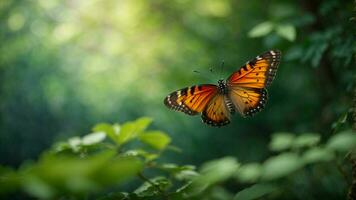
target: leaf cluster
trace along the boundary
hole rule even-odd
[[[226,157],[206,162],[197,171],[195,166],[189,165],[180,165],[159,161],[161,154],[172,148],[170,136],[161,131],[146,130],[152,120],[146,117],[135,120],[120,124],[99,124],[92,128],[93,132],[81,137],[73,137],[64,142],[55,143],[50,150],[43,153],[37,161],[25,163],[17,170],[4,167],[0,167],[0,194],[5,197],[21,190],[26,195],[42,199],[65,198],[74,198],[78,199],[90,197],[105,199],[194,199],[209,198],[220,199],[233,198],[237,200],[243,200],[256,199],[266,195],[282,196],[286,188],[282,183],[292,175],[300,173],[307,168],[314,167],[321,163],[335,163],[345,154],[356,147],[356,134],[350,130],[340,131],[322,144],[320,134],[314,133],[306,133],[298,135],[282,132],[274,134],[269,145],[270,151],[278,153],[259,163],[241,163],[234,157]],[[244,186],[235,195],[220,186],[231,181]]]

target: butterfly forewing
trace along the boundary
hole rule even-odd
[[[254,59],[248,62],[237,71],[232,74],[227,80],[228,85],[237,85],[242,87],[255,88],[264,88],[269,86],[273,80],[276,74],[280,60],[281,54],[280,50],[272,50],[262,54]]]
[[[170,94],[165,98],[164,102],[166,106],[174,110],[180,111],[190,115],[194,115],[203,111],[206,107],[210,101],[217,93],[217,86],[212,84],[204,84],[202,85],[197,85],[189,87],[184,88],[176,91]]]

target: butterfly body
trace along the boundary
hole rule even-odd
[[[218,82],[218,90],[220,94],[227,94],[228,92],[228,90],[226,82],[222,79],[221,78]]]
[[[237,111],[244,117],[247,116],[251,116],[260,111],[264,108],[267,101],[267,92],[266,88],[270,85],[274,78],[278,67],[281,54],[279,50],[272,50],[262,54],[254,59],[248,62],[237,71],[231,74],[227,80],[220,79],[217,85],[211,84],[202,84],[184,88],[171,93],[164,100],[164,104],[171,109],[183,112],[189,115],[195,115],[201,113],[203,122],[213,126],[217,126],[219,127],[230,123],[230,116]]]

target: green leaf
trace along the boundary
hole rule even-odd
[[[180,168],[181,167],[176,164],[172,163],[165,163],[167,164],[163,164],[158,167],[161,169],[167,171],[171,173],[173,173],[177,172],[181,170]]]
[[[136,177],[138,172],[142,170],[143,166],[143,163],[138,159],[131,157],[120,157],[118,158],[114,158],[103,164],[105,165],[101,168],[96,170],[92,177],[93,177],[92,181],[95,181],[101,185],[105,187],[112,185],[120,184],[130,178],[135,177]]]
[[[319,143],[320,139],[320,135],[315,133],[305,133],[300,135],[295,139],[293,143],[293,147],[296,148],[310,147],[315,145]]]
[[[99,124],[94,127],[93,130],[95,132],[103,132],[113,140],[116,144],[121,145],[135,138],[145,130],[149,125],[152,121],[152,119],[147,117],[143,117],[133,121],[124,123],[121,127],[117,124],[112,125],[104,123]]]
[[[316,44],[314,56],[312,58],[312,65],[313,67],[317,67],[319,65],[321,60],[324,53],[327,49],[329,45],[328,43],[321,43],[317,45]]]
[[[121,126],[121,128],[120,132],[118,136],[118,142],[119,144],[123,144],[135,138],[144,131],[147,127],[152,121],[151,119],[146,117],[142,117],[132,122],[127,122]]]
[[[53,151],[51,152],[58,153],[63,152],[68,150],[72,151],[72,149],[70,145],[69,146],[68,142],[58,142],[54,144],[51,149]]]
[[[178,192],[182,192],[184,197],[189,199],[190,197],[198,195],[210,186],[223,181],[233,176],[236,172],[239,166],[239,164],[234,157],[226,157],[220,159],[207,162],[202,167],[200,171],[200,175],[193,179],[192,183],[187,185]]]
[[[154,160],[160,156],[158,154],[150,153],[144,150],[140,149],[135,149],[137,150],[131,150],[127,151],[122,155],[129,156],[140,156],[144,158],[146,162],[150,162],[150,161]]]
[[[53,188],[47,183],[39,178],[35,176],[29,176],[24,180],[23,184],[24,190],[29,194],[40,199],[49,199],[54,197],[55,193],[55,188]]]
[[[236,173],[238,168],[239,168],[239,164],[235,158],[231,157],[226,157],[221,159],[210,161],[204,164],[201,169],[200,172],[201,175],[194,180],[193,184],[197,190],[197,192],[200,192],[204,190],[209,186],[225,180],[231,177]]]
[[[120,126],[117,124],[112,125],[105,123],[99,123],[101,124],[97,124],[93,129],[92,127],[93,132],[103,132],[109,137],[116,143],[118,144],[119,143],[118,138],[119,133],[120,129]]]
[[[100,123],[96,125],[92,128],[93,133],[94,132],[107,132],[105,133],[110,132],[112,131],[112,125],[107,123]]]
[[[178,180],[191,180],[199,175],[195,170],[195,166],[191,165],[178,166],[178,165],[170,163],[166,164],[164,164],[158,167],[161,169],[168,172],[172,175]]]
[[[356,147],[356,133],[351,130],[346,130],[331,137],[328,142],[326,147],[329,149],[341,152],[346,152]]]
[[[185,170],[195,170],[196,168],[195,166],[191,165],[187,165],[179,166],[175,164],[171,163],[165,163],[167,164],[163,164],[159,166],[159,168],[166,171],[170,173],[175,173]]]
[[[174,174],[174,177],[178,180],[185,181],[189,180],[193,180],[195,178],[199,176],[199,173],[193,170],[184,170],[180,171]]]
[[[70,147],[74,152],[78,152],[80,150],[81,146],[81,138],[79,137],[73,137],[69,139],[68,138],[68,143]]]
[[[272,157],[265,161],[263,165],[262,176],[262,180],[271,180],[280,178],[286,176],[302,167],[303,165],[302,159],[295,153],[284,153],[277,156]]]
[[[24,168],[22,175],[24,183],[23,187],[31,194],[35,197],[40,198],[52,198],[58,194],[63,193],[80,194],[98,191],[106,187],[116,185],[121,183],[129,178],[136,176],[139,171],[142,170],[142,162],[138,159],[130,157],[115,157],[116,153],[115,151],[103,151],[103,152],[87,157],[80,158],[76,156],[45,154],[42,156],[38,162]]]
[[[277,188],[277,187],[271,184],[263,183],[259,184],[256,184],[237,193],[235,197],[234,196],[234,200],[252,200],[257,199],[263,197],[263,196],[273,192],[278,189]]]
[[[96,133],[91,133],[82,137],[83,138],[78,137],[74,137],[70,138],[67,142],[59,142],[53,145],[52,150],[52,152],[57,153],[61,153],[69,150],[71,152],[78,153],[82,153],[83,147],[86,147],[96,145],[102,142],[106,138],[106,134],[103,132],[94,132]]]
[[[294,139],[295,139],[295,135],[294,135],[290,133],[286,133],[282,132],[280,133],[276,133],[272,135],[272,139],[270,145],[269,143],[269,148],[273,151],[281,151],[286,150],[292,147]]]
[[[347,122],[348,113],[347,112],[345,113],[344,114],[340,116],[338,120],[332,124],[332,129],[336,129],[340,127]]]
[[[239,164],[235,158],[231,157],[226,157],[221,159],[210,161],[208,162],[203,165],[200,171],[201,175],[202,176],[198,178],[200,182],[212,184],[222,181],[223,181],[231,177],[236,172],[239,167]]]
[[[294,41],[296,38],[296,30],[294,26],[289,24],[285,25],[278,25],[276,28],[276,33],[280,36],[290,41]]]
[[[315,147],[308,150],[303,154],[302,158],[305,164],[306,163],[310,163],[325,162],[330,161],[335,157],[334,152],[329,149],[325,148],[317,147]]]
[[[134,191],[135,194],[140,197],[144,197],[153,196],[161,194],[161,191],[164,191],[169,188],[172,184],[167,178],[163,177],[156,177],[152,179],[151,178],[149,183],[148,181],[145,182],[138,188]]]
[[[87,135],[82,138],[82,144],[85,145],[91,145],[96,144],[101,142],[106,139],[106,134],[103,132],[95,132],[97,133],[92,133]]]
[[[181,149],[177,147],[172,145],[169,145],[165,148],[168,150],[170,150],[176,153],[182,153],[182,150]]]
[[[132,122],[126,122],[126,123],[122,125],[119,133],[117,139],[118,144],[120,144],[120,145],[125,143],[132,139],[136,138],[138,135],[138,133],[134,123]]]
[[[208,199],[215,200],[229,200],[233,199],[234,195],[228,190],[229,189],[223,186],[216,186],[212,188],[211,188],[210,192],[209,190],[210,198]]]
[[[251,163],[249,164],[241,165],[237,172],[236,176],[239,181],[248,183],[255,182],[259,179],[262,172],[262,166],[258,163]]]
[[[151,118],[147,117],[142,117],[140,118],[135,121],[135,125],[137,129],[138,132],[142,132],[143,131],[151,124],[153,120]]]
[[[268,21],[261,23],[257,25],[250,30],[248,34],[249,37],[253,38],[260,37],[264,36],[268,34],[273,30],[274,24]]]
[[[176,192],[176,196],[179,196],[177,197],[172,199],[186,199],[192,196],[192,185],[193,181],[188,181],[188,182],[184,184],[178,188],[177,188],[175,192]]]
[[[158,150],[162,150],[171,142],[171,138],[166,134],[160,131],[150,131],[144,133],[139,136],[140,141],[144,142],[145,143]]]

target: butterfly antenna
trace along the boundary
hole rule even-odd
[[[211,80],[211,78],[210,74],[201,72],[197,70],[193,70],[193,72],[199,74],[203,77],[207,78],[207,79]]]
[[[219,75],[221,79],[223,79],[222,76],[224,64],[224,60],[222,60],[221,68],[220,73]]]
[[[193,70],[193,72],[201,75],[205,77],[208,75],[197,70]]]

